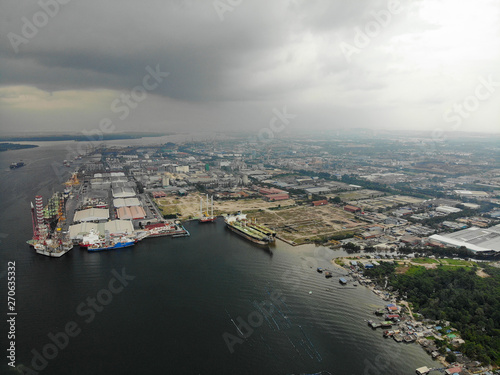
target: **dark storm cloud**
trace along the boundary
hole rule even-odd
[[[211,1],[149,1],[145,2],[127,1],[73,1],[60,6],[60,10],[28,43],[19,45],[19,53],[15,53],[6,35],[11,32],[21,35],[22,17],[32,20],[33,15],[42,8],[36,3],[3,2],[2,7],[2,37],[0,47],[0,63],[2,67],[2,84],[16,85],[21,84],[34,85],[45,90],[97,88],[127,89],[137,84],[145,73],[145,66],[159,64],[161,68],[171,73],[169,84],[162,87],[160,94],[178,99],[195,100],[243,99],[252,94],[244,91],[252,73],[252,63],[264,59],[277,49],[288,44],[293,33],[299,34],[306,28],[331,29],[361,15],[359,3],[346,6],[343,1],[322,2],[318,1],[281,3],[263,2],[243,2],[232,11],[224,13],[224,21],[220,20]]]
[[[291,113],[299,114],[292,126],[325,128],[336,126],[411,128],[422,125],[431,128],[449,126],[442,117],[456,102],[460,103],[472,94],[480,76],[493,76],[495,82],[500,81],[498,40],[500,22],[497,2],[486,0],[471,3],[448,0],[361,0],[348,2],[343,0],[128,0],[48,0],[26,1],[5,0],[0,3],[0,107],[3,121],[46,129],[53,127],[78,129],[99,121],[100,117],[114,115],[109,104],[141,83],[148,67],[171,73],[126,120],[120,123],[123,128],[135,129],[139,123],[152,130],[167,126],[199,128],[209,126],[218,126],[247,128],[266,126],[273,109],[287,105]],[[490,128],[498,115],[489,101],[483,101],[464,126]],[[26,21],[38,24],[35,35],[25,36]]]

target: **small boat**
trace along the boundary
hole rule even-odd
[[[23,161],[18,161],[20,162],[15,162],[11,163],[10,168],[11,169],[15,169],[19,168],[26,165],[25,164]]]
[[[325,277],[327,278],[331,278],[333,276],[331,272],[329,271],[325,271]]]
[[[324,269],[320,267],[318,267],[317,270],[318,273],[322,273]]]
[[[347,284],[347,280],[346,279],[341,277],[340,279],[339,277],[339,282],[343,285]]]

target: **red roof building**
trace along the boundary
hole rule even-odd
[[[119,219],[123,220],[138,219],[142,219],[146,217],[146,214],[143,208],[139,206],[134,206],[130,207],[126,206],[127,207],[121,207],[117,209],[117,215]]]
[[[345,207],[344,205],[344,210],[350,212],[354,213],[362,211],[361,210],[361,208],[354,206],[350,205],[346,205]]]
[[[266,200],[271,201],[276,201],[285,200],[289,199],[289,194],[284,192],[285,193],[273,194],[269,194],[264,196]]]
[[[389,314],[385,316],[387,317],[385,318],[390,319],[396,319],[394,318],[398,319],[400,318],[399,314]]]
[[[312,204],[314,206],[321,206],[329,204],[327,200],[320,200],[318,201],[313,201]]]
[[[260,194],[264,195],[277,194],[286,193],[285,191],[275,188],[260,188],[259,191]]]

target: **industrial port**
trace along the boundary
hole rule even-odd
[[[148,237],[188,235],[181,223],[194,219],[201,223],[214,223],[217,217],[224,216],[228,228],[250,242],[272,244],[275,238],[292,245],[314,243],[336,248],[350,243],[354,247],[396,251],[403,246],[417,246],[438,247],[446,245],[463,246],[471,251],[485,254],[498,253],[497,236],[498,212],[493,206],[497,202],[493,193],[476,194],[473,202],[452,178],[447,185],[446,198],[423,196],[427,185],[422,183],[417,194],[407,188],[391,191],[393,183],[420,184],[412,174],[388,172],[370,165],[359,167],[359,160],[338,159],[335,155],[325,156],[320,161],[316,155],[316,149],[307,142],[289,141],[274,145],[270,155],[247,150],[245,143],[237,139],[223,142],[173,143],[142,146],[98,146],[60,162],[60,168],[66,176],[64,186],[50,197],[36,197],[32,207],[33,237],[28,241],[41,255],[60,256],[95,232],[102,249],[134,245]],[[270,241],[252,226],[256,221],[275,233]],[[469,243],[479,226],[485,234],[484,239]],[[436,175],[425,171],[418,178],[426,177],[429,184]],[[482,180],[489,187],[494,181],[486,174]],[[239,214],[248,215],[249,219],[234,219]],[[365,176],[360,174],[366,169],[372,173]],[[380,159],[384,166],[391,162]]]
[[[92,161],[95,157],[90,155],[64,184],[64,190],[53,194],[44,205],[44,198],[39,195],[35,197],[35,203],[31,205],[33,236],[27,242],[39,254],[51,257],[60,257],[76,246],[83,248],[90,252],[128,248],[147,238],[164,236],[177,237],[185,237],[190,235],[178,219],[166,219],[156,200],[159,192],[145,192],[138,180],[122,171],[96,170],[95,165]],[[253,219],[247,219],[246,214],[225,215],[225,223],[228,229],[240,236],[256,244],[266,246],[274,243],[276,239],[276,232]],[[214,223],[217,217],[214,213],[213,195],[200,195],[198,217],[191,218],[201,223]],[[65,160],[63,166],[70,167],[71,163]]]
[[[33,236],[27,243],[39,254],[51,257],[60,257],[76,246],[92,251],[111,250],[135,246],[138,242],[149,237],[169,236],[174,237],[185,237],[190,235],[178,220],[165,220],[149,196],[143,192],[138,194],[137,184],[134,179],[126,176],[124,172],[87,172],[82,168],[74,172],[64,184],[64,191],[54,193],[45,204],[42,196],[35,196],[35,203],[31,205]]]

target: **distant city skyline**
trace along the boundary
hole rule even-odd
[[[334,130],[358,128],[377,130],[427,130],[430,138],[455,131],[500,133],[500,4],[490,0],[472,2],[444,0],[398,1],[328,1],[282,0],[274,2],[234,0],[197,1],[193,0],[99,2],[95,1],[41,0],[37,2],[1,2],[0,7],[0,116],[2,132],[37,132],[86,133],[97,129],[106,133],[141,132],[181,132],[242,131],[256,135],[287,130]]]

